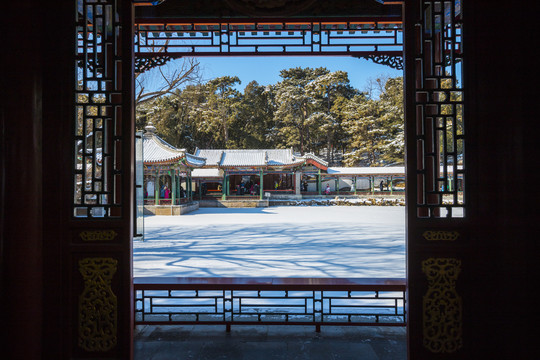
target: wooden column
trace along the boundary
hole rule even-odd
[[[176,169],[173,168],[172,170],[171,185],[171,203],[172,205],[176,205],[176,173],[177,173]]]
[[[321,173],[320,169],[318,169],[317,180],[317,186],[318,194],[321,195],[322,193],[322,186],[321,177]]]
[[[260,200],[263,200],[263,192],[264,194],[263,183],[264,185],[263,179],[264,173],[262,168],[260,171],[260,182],[259,180],[260,185],[259,188],[259,192]]]
[[[188,175],[187,180],[188,178],[189,197],[189,202],[192,202],[193,200],[193,193],[192,188],[193,184],[192,183],[191,173],[189,171]]]
[[[160,186],[159,182],[160,178],[159,174],[159,170],[157,170],[155,176],[154,195],[154,203],[155,205],[159,205]]]
[[[224,172],[222,183],[222,200],[226,200],[227,194],[227,175],[225,171]]]

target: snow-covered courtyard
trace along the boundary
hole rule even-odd
[[[405,277],[405,207],[395,206],[293,206],[287,207],[252,208],[203,208],[183,216],[145,216],[145,241],[135,241],[134,246],[134,276],[229,277]]]

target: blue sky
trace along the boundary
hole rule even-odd
[[[375,78],[382,74],[387,74],[393,77],[398,76],[402,76],[402,72],[383,65],[376,64],[369,60],[360,59],[349,57],[340,57],[318,56],[304,57],[283,56],[279,57],[201,57],[198,59],[203,70],[203,79],[206,80],[226,75],[236,75],[241,79],[242,83],[238,90],[242,90],[251,80],[256,80],[259,84],[264,85],[276,83],[282,79],[279,76],[280,70],[296,67],[325,67],[332,71],[342,70],[348,72],[351,83],[355,88],[362,89],[365,87],[367,79],[371,78]]]
[[[391,77],[402,76],[404,72],[382,65],[376,64],[369,60],[348,57],[322,56],[300,57],[288,56],[262,57],[200,57],[196,59],[201,63],[202,75],[204,81],[227,75],[240,77],[242,84],[236,88],[241,91],[250,81],[255,80],[262,85],[274,84],[281,80],[279,76],[280,70],[296,67],[325,67],[332,71],[342,70],[348,72],[351,85],[360,90],[364,90],[368,79],[374,79],[383,74]],[[166,67],[174,67],[175,63],[183,60],[179,59],[169,63]]]

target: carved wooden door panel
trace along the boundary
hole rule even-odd
[[[467,301],[463,296],[469,266],[467,261],[470,244],[468,228],[468,215],[469,205],[467,187],[465,149],[466,125],[464,115],[464,91],[462,77],[465,54],[462,47],[464,13],[461,0],[443,1],[416,0],[405,2],[405,24],[406,30],[405,47],[407,170],[408,308],[409,324],[409,359],[444,358],[458,358],[463,356],[466,341],[463,336],[464,320],[464,311]]]
[[[75,38],[73,83],[74,99],[72,125],[72,157],[72,204],[69,239],[66,245],[67,266],[69,270],[69,295],[70,333],[68,345],[71,358],[130,358],[132,345],[132,251],[134,194],[133,181],[134,172],[133,85],[133,10],[131,0],[73,0],[75,4],[73,37]]]

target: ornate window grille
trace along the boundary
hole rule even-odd
[[[365,58],[399,69],[403,69],[402,53],[403,41],[401,21],[394,18],[386,19],[382,18],[375,21],[349,19],[326,22],[299,19],[294,21],[251,21],[247,20],[224,22],[217,20],[209,20],[198,22],[186,22],[155,24],[155,20],[147,22],[143,19],[139,19],[135,31],[135,53],[137,60],[137,71],[141,72],[163,64],[171,59],[186,56],[246,56],[293,55],[297,56],[308,55],[346,55]]]
[[[76,18],[76,68],[75,89],[74,180],[74,216],[80,218],[104,218],[120,216],[122,171],[121,166],[121,148],[122,142],[121,119],[122,115],[121,46],[120,38],[122,27],[118,20],[119,2],[107,0],[78,0]]]
[[[421,20],[416,26],[416,51],[414,64],[416,73],[416,115],[417,177],[417,217],[465,217],[464,191],[465,187],[465,141],[462,72],[463,61],[462,42],[463,30],[461,1],[456,1],[423,1]]]

